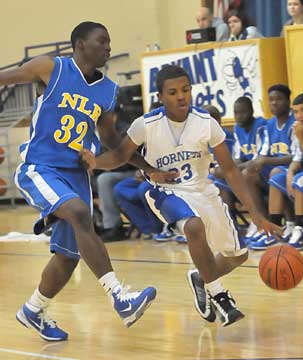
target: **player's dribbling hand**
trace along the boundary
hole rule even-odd
[[[261,215],[254,215],[256,216],[252,216],[252,220],[257,227],[259,232],[260,232],[264,231],[267,235],[268,237],[271,233],[272,236],[277,235],[281,236],[283,233],[283,228],[269,221],[264,217]]]
[[[96,162],[95,155],[89,150],[85,148],[83,148],[79,153],[79,161],[82,167],[83,167],[89,171],[91,171],[96,168]]]
[[[179,172],[173,171],[168,171],[154,170],[148,174],[151,180],[156,183],[166,183],[171,184],[175,183],[175,180],[178,176],[179,178]]]

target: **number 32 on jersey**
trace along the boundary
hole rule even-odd
[[[71,140],[71,131],[75,126],[75,120],[73,116],[71,115],[66,115],[61,118],[61,128],[55,131],[54,134],[54,138],[57,143],[68,143],[68,147],[69,147],[74,150],[79,152],[82,148],[82,141],[87,132],[88,126],[88,124],[84,121],[78,123],[75,130],[78,135],[76,138]]]

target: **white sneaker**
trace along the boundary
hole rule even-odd
[[[303,228],[299,226],[295,226],[289,241],[288,244],[295,248],[299,250],[302,250],[303,248]]]
[[[246,238],[251,238],[258,230],[256,225],[252,222],[251,222],[248,227],[247,230],[245,237]]]
[[[288,242],[291,236],[295,226],[294,222],[286,221],[286,224],[283,229],[283,233],[281,239],[283,243],[284,243]]]

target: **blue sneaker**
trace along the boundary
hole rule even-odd
[[[261,239],[265,234],[266,233],[262,232],[257,231],[254,235],[249,238],[245,238],[244,240],[246,245],[248,245],[252,243],[254,243]]]
[[[115,309],[116,310],[126,326],[129,327],[137,321],[143,314],[145,310],[149,307],[156,296],[156,289],[153,287],[146,287],[143,291],[135,292],[128,292],[129,287],[123,287],[125,288],[120,288],[117,292],[113,292],[111,298],[112,304]]]
[[[187,243],[187,240],[185,236],[181,235],[176,235],[174,238],[174,240],[178,243]]]
[[[169,231],[164,231],[162,232],[154,235],[154,240],[158,241],[159,242],[164,242],[169,241],[173,239],[174,239],[175,235],[173,232]]]
[[[26,327],[35,329],[44,340],[49,341],[60,341],[67,340],[68,334],[59,328],[57,326],[55,321],[50,318],[47,314],[45,309],[37,312],[38,313],[31,311],[25,303],[18,311],[16,315],[16,319],[23,325]]]
[[[269,238],[267,237],[265,233],[264,234],[258,241],[252,242],[249,244],[249,248],[255,250],[266,250],[266,249],[276,245],[279,242],[271,235],[269,235]]]

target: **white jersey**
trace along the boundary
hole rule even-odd
[[[205,111],[191,106],[187,119],[181,123],[173,122],[167,118],[164,107],[160,107],[134,121],[127,132],[132,141],[139,146],[143,144],[145,149],[145,160],[153,167],[166,171],[178,170],[181,176],[175,180],[175,184],[165,184],[166,189],[186,191],[202,191],[206,188],[209,171],[209,166],[212,159],[209,148],[216,146],[225,141],[225,133],[217,122]]]

